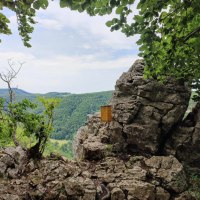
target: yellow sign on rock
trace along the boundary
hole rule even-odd
[[[106,106],[101,106],[101,121],[104,122],[111,122],[112,120],[112,106],[108,105]]]

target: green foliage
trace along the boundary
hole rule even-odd
[[[44,151],[49,137],[51,132],[53,128],[53,112],[56,106],[58,106],[59,102],[59,99],[51,98],[52,99],[47,99],[40,97],[39,100],[43,105],[44,106],[44,110],[42,114],[29,113],[31,114],[31,118],[28,118],[28,125],[32,123],[33,124],[32,128],[31,126],[28,126],[28,129],[29,133],[34,134],[35,137],[37,141],[36,144],[29,149],[29,156],[31,157],[40,158]],[[26,124],[23,122],[25,126],[23,127],[27,128]]]
[[[18,28],[19,33],[22,38],[23,42],[26,47],[31,47],[30,43],[29,42],[31,38],[30,35],[33,31],[33,25],[36,23],[34,19],[36,11],[40,9],[40,8],[45,9],[47,8],[48,4],[48,0],[25,0],[27,1],[21,0],[5,0],[0,2],[0,10],[2,10],[5,8],[9,9],[14,12],[16,13]],[[11,35],[11,30],[8,25],[10,22],[8,18],[2,13],[0,13],[0,33],[9,35],[10,33]]]
[[[86,11],[90,16],[99,15],[104,15],[111,14],[114,10],[117,16],[105,24],[110,27],[111,31],[120,30],[128,36],[139,34],[140,38],[137,43],[140,47],[140,56],[144,58],[146,63],[145,74],[147,78],[152,77],[162,81],[166,79],[166,76],[173,76],[181,80],[183,79],[191,83],[196,83],[192,86],[199,91],[200,89],[200,85],[199,81],[200,77],[200,72],[199,68],[200,60],[200,5],[199,0],[139,0],[137,7],[140,13],[136,15],[135,14],[131,22],[128,18],[133,14],[133,5],[136,0],[60,0],[60,6],[69,8],[81,12]],[[25,46],[31,46],[28,42],[33,29],[32,25],[35,23],[34,18],[36,10],[41,8],[45,9],[48,5],[48,0],[27,0],[29,1],[20,0],[16,1],[12,0],[6,0],[0,3],[0,9],[7,8],[15,12],[17,16],[19,33],[22,36]],[[10,34],[11,32],[8,26],[9,20],[5,15],[0,14],[0,22],[1,26],[0,33],[5,34]],[[200,92],[197,92],[198,96],[199,96]]]
[[[14,124],[18,123],[22,123],[24,126],[27,133],[33,133],[37,126],[37,122],[39,122],[40,121],[42,117],[35,115],[32,113],[28,112],[28,109],[32,109],[36,108],[36,104],[33,103],[26,99],[25,99],[20,102],[14,103],[9,103],[8,106],[9,110],[7,113],[8,117],[9,117],[11,122]]]
[[[47,125],[46,130],[47,128],[47,132],[51,132],[53,127],[53,118],[54,110],[60,103],[60,99],[56,98],[49,98],[47,99],[43,97],[38,97],[38,99],[42,104],[44,108],[45,108],[43,112],[44,116],[46,116],[47,120],[46,123]]]
[[[73,158],[72,147],[72,141],[70,140],[69,139],[66,143],[59,145],[59,139],[56,143],[54,140],[54,142],[50,140],[51,141],[48,141],[47,145],[44,152],[44,156],[45,154],[46,156],[52,154],[50,153],[55,153],[59,155],[63,155],[69,159],[72,159]]]
[[[87,116],[87,115],[95,112],[99,110],[101,105],[107,104],[110,98],[111,98],[112,92],[107,92],[92,93],[86,94],[80,94],[76,95],[74,94],[63,97],[59,107],[55,108],[54,123],[53,122],[54,129],[51,137],[57,139],[72,139],[75,132],[86,122]],[[40,112],[39,109],[38,112]]]
[[[51,99],[58,98],[58,96],[61,101],[59,106],[55,107],[54,111],[53,124],[53,128],[50,137],[61,140],[62,139],[72,139],[77,130],[86,122],[87,116],[89,114],[96,112],[100,110],[100,106],[107,104],[110,99],[112,95],[112,91],[83,94],[56,93],[49,93],[41,95],[37,94],[37,95],[26,92],[18,89],[19,90],[15,90],[16,96],[16,101],[21,102],[25,98],[38,106],[29,113],[40,114],[44,114],[44,106],[40,101],[38,104],[38,99],[44,98]],[[7,92],[3,90],[0,90],[0,97],[6,98]]]
[[[11,132],[8,121],[6,120],[0,120],[0,147],[4,146],[8,146],[11,142],[12,141],[11,138],[10,132]],[[6,117],[4,116],[3,116],[4,118]]]
[[[189,191],[194,194],[195,198],[199,200],[200,198],[200,176],[196,174],[190,174],[189,180],[190,182],[190,186]]]
[[[50,99],[40,98],[40,100],[44,106],[43,113],[39,114],[34,113],[33,111],[37,106],[36,104],[26,99],[19,102],[11,102],[6,105],[6,110],[4,107],[4,102],[1,97],[0,106],[0,127],[1,133],[0,137],[2,145],[5,145],[6,142],[10,143],[11,139],[11,135],[15,145],[20,145],[19,141],[16,137],[16,133],[19,127],[20,127],[24,135],[28,137],[34,137],[36,142],[29,150],[31,158],[33,153],[37,156],[41,156],[45,148],[46,143],[52,130],[53,124],[53,111],[58,104],[60,100],[52,98]],[[9,140],[6,139],[9,138]],[[33,150],[35,151],[30,151]]]
[[[55,93],[48,93],[44,95],[34,94],[28,93],[21,90],[17,89],[13,91],[15,91],[16,95],[16,103],[12,107],[13,111],[19,115],[15,114],[15,120],[18,120],[17,138],[21,145],[30,149],[36,145],[40,137],[47,143],[41,146],[45,147],[44,151],[44,155],[49,155],[52,151],[59,155],[63,155],[69,158],[73,158],[72,147],[72,139],[77,130],[86,122],[87,116],[89,114],[99,111],[101,105],[107,104],[112,95],[112,91],[83,94]],[[0,125],[2,124],[4,128],[3,130],[3,134],[0,135],[0,146],[14,145],[12,141],[10,136],[12,131],[9,131],[10,124],[1,123],[0,119]],[[0,107],[3,107],[4,103],[8,94],[5,90],[0,90],[1,102]],[[58,141],[50,140],[45,140],[49,137],[59,139]],[[62,139],[67,139],[67,143],[58,142]],[[48,127],[48,122],[54,122],[49,125]],[[45,126],[41,123],[45,121]],[[55,116],[52,119],[51,116]],[[41,133],[41,127],[43,130]],[[2,110],[0,108],[0,113]],[[60,101],[60,105],[58,105]],[[46,137],[42,137],[44,135]]]
[[[179,0],[149,0],[151,1],[144,0],[140,0],[137,6],[139,10],[139,14],[134,16],[133,21],[128,24],[127,19],[128,15],[132,12],[129,5],[133,3],[127,0],[123,1],[115,1],[114,8],[116,8],[116,13],[119,17],[107,22],[107,26],[111,27],[111,31],[119,29],[128,36],[140,34],[140,38],[137,44],[140,45],[140,56],[144,58],[146,66],[145,71],[145,76],[148,78],[155,78],[161,81],[165,80],[166,76],[172,76],[181,80],[185,80],[192,84],[193,88],[197,89],[197,94],[195,100],[198,100],[200,87],[199,81],[200,77],[200,72],[199,68],[200,60],[200,25],[200,7],[199,0],[187,0],[183,1]],[[97,6],[92,8],[97,9]],[[118,6],[117,2],[120,2]]]
[[[151,0],[140,0],[137,6],[139,13],[133,17],[132,21],[128,20],[128,18],[133,11],[132,6],[135,0],[108,0],[80,1],[72,1],[64,0],[61,2],[69,2],[63,5],[79,11],[85,10],[89,15],[104,15],[109,14],[114,9],[117,16],[105,24],[112,29],[110,31],[120,30],[128,36],[131,36],[136,34],[140,34],[140,38],[137,43],[140,47],[140,56],[144,58],[146,66],[145,71],[145,76],[148,78],[155,78],[161,81],[165,80],[167,76],[172,76],[182,80],[188,81],[198,91],[200,90],[200,85],[199,81],[200,77],[200,72],[199,68],[200,60],[200,7],[199,0]],[[200,92],[197,91],[198,97],[199,97]],[[88,6],[83,7],[84,3]]]

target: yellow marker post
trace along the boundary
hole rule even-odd
[[[112,106],[108,105],[106,106],[101,106],[101,121],[104,122],[111,122],[112,120]]]

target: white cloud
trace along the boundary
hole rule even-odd
[[[85,13],[79,13],[76,11],[72,11],[66,8],[61,9],[56,1],[52,1],[46,10],[41,10],[39,13],[37,21],[38,21],[40,26],[44,28],[62,30],[67,27],[73,29],[78,32],[84,36],[97,37],[96,42],[97,40],[99,45],[106,46],[113,49],[133,49],[134,46],[137,49],[135,42],[137,41],[137,37],[133,37],[127,38],[124,34],[119,31],[110,32],[110,30],[105,24],[108,20],[112,19],[115,15],[105,16],[99,16],[91,17]],[[135,8],[133,12],[135,15]]]
[[[53,19],[43,19],[39,18],[35,20],[41,25],[41,26],[51,30],[53,29],[56,30],[62,30],[62,29],[64,26],[62,23],[57,20]]]
[[[49,7],[45,10],[40,9],[37,13],[36,21],[38,22],[35,26],[35,32],[40,31],[40,32],[45,29],[49,31],[59,31],[66,32],[70,29],[80,35],[82,42],[86,38],[88,45],[92,46],[94,45],[100,48],[109,48],[113,50],[130,50],[132,49],[137,50],[138,48],[136,44],[138,37],[131,37],[127,38],[124,34],[118,31],[111,32],[109,28],[104,24],[109,20],[116,16],[114,14],[103,16],[99,16],[91,17],[85,13],[80,13],[76,11],[72,11],[67,8],[60,8],[58,1],[50,1]],[[13,32],[17,35],[17,27],[16,16],[11,12],[11,14],[9,18],[11,22],[10,26]],[[83,49],[89,49],[83,43],[82,45]],[[133,14],[137,13],[135,7],[133,7]],[[128,18],[132,20],[132,16]],[[59,38],[56,39],[59,41]],[[69,36],[72,37],[74,36]]]
[[[31,54],[20,52],[12,51],[9,51],[5,52],[0,52],[0,60],[4,60],[5,61],[9,59],[10,59],[14,58],[13,59],[22,62],[20,61],[31,60],[29,59],[33,60],[35,57]]]
[[[91,91],[106,90],[113,89],[116,80],[121,73],[129,68],[137,56],[129,56],[112,60],[99,60],[98,55],[76,56],[72,57],[66,56],[57,56],[53,58],[45,58],[37,59],[33,56],[25,53],[5,52],[7,53],[0,53],[0,60],[6,60],[8,55],[19,55],[15,58],[22,60],[26,57],[26,62],[23,66],[18,77],[15,81],[13,86],[17,86],[27,90],[36,92],[59,91],[86,92]],[[0,62],[0,72],[6,68],[4,67],[8,67],[4,61],[4,63]],[[108,82],[102,83],[102,79],[108,80]]]
[[[85,49],[91,49],[92,47],[88,44],[84,44],[81,46]]]
[[[77,92],[77,93],[98,91],[114,89],[115,82],[122,72],[127,70],[132,64],[137,57],[135,54],[137,47],[135,43],[137,37],[126,38],[126,36],[120,32],[111,32],[105,24],[107,20],[112,19],[113,15],[109,16],[103,16],[91,17],[84,13],[73,12],[66,8],[61,9],[56,1],[52,1],[47,10],[40,10],[36,19],[39,22],[35,25],[35,29],[31,43],[33,47],[30,49],[23,47],[20,37],[16,36],[17,27],[16,18],[12,13],[9,15],[11,23],[11,27],[15,35],[7,37],[0,46],[0,72],[8,68],[7,59],[12,58],[17,62],[26,62],[23,66],[18,77],[13,84],[14,87],[17,86],[28,91],[35,92],[62,91]],[[4,84],[0,80],[0,87]]]

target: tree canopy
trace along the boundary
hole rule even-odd
[[[2,0],[4,1],[0,1],[0,10],[2,10],[6,8],[14,12],[16,15],[18,26],[18,30],[21,37],[25,46],[27,47],[31,47],[30,43],[29,42],[31,38],[30,35],[33,31],[34,30],[33,25],[36,23],[34,19],[36,12],[36,10],[38,10],[41,8],[45,9],[48,5],[48,0]],[[5,14],[1,13],[0,14],[0,34],[4,34],[8,35],[12,33],[10,28],[9,27],[10,20],[9,19]]]
[[[60,0],[60,6],[69,8],[81,12],[86,11],[90,16],[111,14],[112,12],[116,12],[116,16],[105,24],[110,27],[111,31],[120,30],[127,36],[131,36],[136,34],[140,34],[140,38],[137,43],[140,47],[140,56],[144,58],[146,64],[145,75],[148,77],[155,77],[159,80],[164,80],[166,76],[171,76],[188,81],[195,87],[199,88],[200,70],[200,7],[199,0],[140,0],[135,2],[135,0]],[[48,0],[5,0],[0,5],[0,9],[6,7],[12,10],[16,13],[18,21],[19,33],[22,36],[25,46],[31,46],[28,42],[30,38],[29,34],[33,31],[32,25],[35,23],[33,18],[35,15],[35,10],[42,8],[46,8],[48,5]],[[0,18],[1,27],[0,32],[4,34],[10,34],[11,32],[8,26],[9,19],[1,13]],[[133,4],[137,3],[138,14],[134,15],[130,21],[129,17],[135,14]]]

